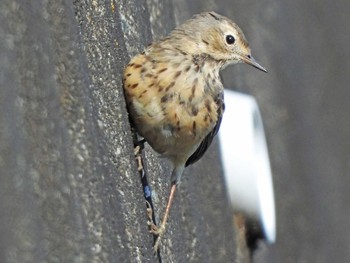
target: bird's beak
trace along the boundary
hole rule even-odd
[[[262,66],[250,55],[247,56],[243,55],[242,54],[241,59],[242,61],[262,71],[266,73],[267,73],[267,70]]]

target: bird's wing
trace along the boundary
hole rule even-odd
[[[196,150],[188,159],[186,162],[185,167],[186,167],[198,161],[204,154],[212,143],[213,139],[217,134],[220,128],[221,123],[223,114],[225,109],[224,99],[224,95],[223,92],[217,96],[216,100],[215,100],[218,106],[217,112],[218,116],[216,124],[211,132],[205,137]]]

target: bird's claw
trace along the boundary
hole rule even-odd
[[[162,225],[159,227],[158,227],[155,225],[154,224],[155,229],[153,229],[151,228],[150,232],[157,236],[155,243],[153,247],[153,250],[155,254],[158,251],[160,243],[160,241],[162,237],[165,232],[165,227],[166,226]]]
[[[159,228],[154,222],[153,219],[153,211],[148,201],[147,204],[147,210],[146,208],[148,220],[147,223],[148,224],[150,233],[151,233],[156,236],[157,236],[153,249],[154,253],[158,253],[157,252],[159,248],[161,238],[165,232],[165,225],[161,224]]]

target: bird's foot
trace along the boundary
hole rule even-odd
[[[157,227],[153,220],[153,210],[149,202],[147,201],[146,200],[147,205],[147,209],[146,210],[148,219],[147,223],[150,229],[150,232],[153,233],[153,229],[152,231],[153,228],[155,232],[157,228]]]
[[[142,172],[143,170],[143,166],[141,154],[142,147],[139,145],[137,145],[134,149],[134,154],[137,162],[137,166],[138,172]]]
[[[153,248],[154,253],[158,253],[157,252],[159,248],[160,242],[162,237],[165,232],[165,225],[161,225],[158,229],[157,227],[155,232],[150,231],[155,235],[157,235],[157,237],[154,245]]]
[[[162,223],[159,228],[154,222],[153,219],[153,211],[150,205],[149,207],[148,205],[147,212],[148,219],[147,224],[148,224],[150,233],[151,233],[156,236],[157,236],[153,249],[155,253],[158,251],[160,243],[161,238],[165,232],[165,224]]]

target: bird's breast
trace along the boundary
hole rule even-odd
[[[156,56],[139,55],[130,62],[125,71],[124,78],[124,86],[126,99],[131,117],[137,128],[139,133],[159,152],[164,152],[170,147],[175,148],[184,144],[197,145],[213,128],[217,120],[217,107],[212,92],[207,88],[208,82],[207,75],[202,72],[200,68],[184,56],[180,57],[175,57],[172,61],[167,61],[161,56],[158,60]]]

